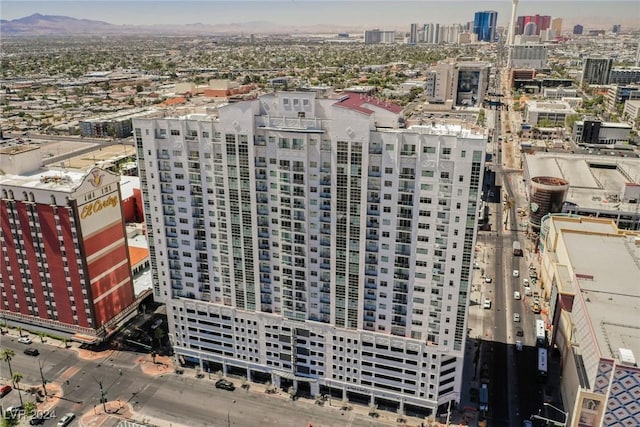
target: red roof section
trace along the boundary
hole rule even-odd
[[[365,94],[350,92],[345,92],[345,97],[333,105],[350,109],[369,115],[373,114],[375,112],[366,106],[371,106],[383,109],[396,114],[401,113],[403,109],[398,105],[378,99],[374,97]]]
[[[136,266],[149,256],[149,249],[144,248],[129,246],[129,255],[132,268]]]
[[[182,97],[177,97],[175,98],[171,98],[164,101],[161,105],[169,106],[181,104],[186,103],[186,98]]]

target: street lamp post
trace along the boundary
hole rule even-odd
[[[563,414],[564,418],[563,423],[563,427],[566,427],[568,419],[568,412],[566,412],[554,406],[549,403],[544,402],[543,405],[551,408]]]
[[[563,414],[564,415],[564,419],[562,422],[558,421],[539,415],[532,415],[531,418],[540,420],[545,421],[548,423],[550,423],[554,426],[561,427],[565,427],[567,426],[568,416],[568,412],[565,412],[554,406],[546,402],[542,405],[550,407]]]

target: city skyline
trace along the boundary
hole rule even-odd
[[[55,423],[114,424],[124,419],[147,424],[192,427],[262,425],[334,426],[443,425],[509,427],[521,425],[640,425],[640,408],[631,391],[640,389],[640,340],[634,330],[640,272],[640,7],[640,1],[558,0],[342,0],[24,0],[1,0],[0,251],[0,331],[3,343],[0,382],[3,425]]]
[[[298,1],[294,2],[276,1],[166,1],[156,2],[152,11],[147,0],[141,0],[132,2],[112,1],[11,1],[3,2],[2,20],[18,19],[36,13],[102,21],[117,25],[172,25],[245,23],[256,21],[305,26],[326,24],[332,27],[341,26],[348,30],[377,26],[393,29],[409,27],[411,23],[422,20],[443,23],[462,23],[473,21],[475,11],[494,10],[498,12],[498,26],[507,26],[510,15],[511,2],[475,0],[447,2],[439,1],[407,1],[390,3],[372,2],[375,7],[363,8],[364,1]],[[564,18],[565,28],[578,22],[588,28],[605,28],[612,24],[621,24],[624,31],[637,25],[637,17],[640,12],[640,7],[636,2],[625,1],[597,2],[589,0],[576,1],[543,2],[520,2],[517,15],[541,14]]]

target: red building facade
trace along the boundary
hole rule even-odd
[[[122,207],[120,200],[119,176],[95,167],[87,174],[49,171],[27,176],[7,175],[0,178],[0,226],[1,254],[4,260],[0,265],[0,310],[5,319],[77,334],[86,341],[99,340],[107,335],[109,328],[122,312],[134,303],[134,295]]]
[[[551,16],[545,15],[539,15],[538,14],[534,15],[520,16],[517,18],[515,34],[518,35],[526,34],[526,35],[540,35],[540,31],[549,29],[551,25]],[[525,29],[529,23],[535,24],[532,28],[534,34],[527,34],[526,33]]]

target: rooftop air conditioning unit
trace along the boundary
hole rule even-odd
[[[620,359],[620,363],[623,365],[633,366],[637,366],[635,358],[633,353],[631,349],[620,348],[619,351]]]

